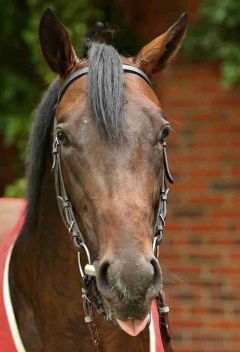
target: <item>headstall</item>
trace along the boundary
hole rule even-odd
[[[103,352],[103,348],[93,316],[93,307],[100,313],[105,313],[102,299],[98,291],[96,283],[96,271],[82,233],[78,226],[74,213],[73,208],[65,187],[61,165],[61,145],[55,133],[52,150],[53,161],[52,168],[55,180],[55,188],[58,206],[63,221],[72,238],[74,248],[77,252],[79,269],[82,280],[82,292],[83,306],[85,317],[85,322],[88,324],[92,339],[97,351]],[[157,212],[153,233],[153,251],[158,259],[159,253],[159,245],[163,237],[166,216],[167,214],[167,201],[169,189],[166,182],[173,183],[173,179],[169,170],[167,154],[167,148],[166,141],[163,141],[162,147],[163,155],[163,163],[159,202]],[[168,325],[168,313],[169,309],[165,303],[163,290],[161,291],[156,299],[159,313],[159,321],[165,352],[173,352],[171,340]],[[65,80],[59,90],[57,102],[54,111],[54,131],[56,126],[55,114],[55,110],[69,85],[77,79],[88,74],[89,67],[85,67],[76,71]],[[128,65],[122,65],[124,72],[136,74],[142,78],[152,87],[151,81],[143,71],[135,67]],[[85,252],[88,262],[83,269],[81,262],[81,252]]]

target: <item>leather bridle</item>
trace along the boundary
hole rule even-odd
[[[89,68],[85,67],[76,71],[65,80],[59,90],[57,102],[54,111],[54,138],[52,152],[53,158],[52,171],[54,171],[56,197],[60,213],[63,221],[72,238],[74,248],[77,252],[79,269],[82,280],[82,291],[83,307],[85,315],[85,322],[88,323],[89,328],[93,342],[99,352],[104,350],[98,335],[98,331],[93,316],[93,307],[100,313],[105,313],[103,303],[96,284],[96,271],[91,259],[90,253],[86,244],[82,233],[78,226],[74,213],[73,208],[65,187],[61,164],[61,144],[55,132],[56,126],[55,111],[66,90],[72,82],[88,74]],[[159,254],[159,245],[163,237],[166,216],[167,214],[167,201],[169,189],[167,187],[167,181],[173,184],[173,179],[169,170],[167,155],[167,146],[165,140],[162,144],[163,160],[162,177],[161,181],[159,202],[157,212],[155,224],[153,232],[153,251],[157,258]],[[169,352],[173,351],[169,332],[168,315],[169,308],[165,305],[164,294],[162,290],[156,299],[159,313],[159,320],[165,351]],[[136,74],[145,80],[150,87],[152,87],[151,81],[143,71],[135,67],[128,65],[122,65],[123,71],[126,73]],[[81,252],[85,252],[88,263],[83,269],[81,262]]]

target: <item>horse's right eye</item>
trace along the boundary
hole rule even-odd
[[[63,131],[58,131],[57,134],[57,139],[60,144],[67,144],[69,141],[68,137],[66,135]]]
[[[168,126],[167,126],[163,128],[160,140],[161,144],[162,143],[166,140],[169,134],[170,127]]]

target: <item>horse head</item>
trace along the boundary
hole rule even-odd
[[[96,260],[96,280],[108,317],[119,324],[128,334],[137,335],[146,325],[151,302],[158,294],[162,284],[162,277],[159,263],[154,254],[152,243],[161,187],[163,169],[164,145],[170,130],[170,124],[164,113],[159,100],[148,82],[152,75],[166,67],[175,55],[183,40],[186,29],[186,15],[182,15],[177,22],[164,33],[142,48],[135,57],[122,57],[113,47],[102,42],[90,42],[87,57],[79,59],[75,52],[67,30],[51,11],[47,10],[42,17],[40,25],[40,41],[43,53],[51,69],[59,75],[60,86],[75,73],[87,67],[88,73],[71,81],[62,95],[56,108],[53,138],[57,138],[61,151],[61,168],[67,194],[71,202],[77,223],[91,254],[91,258]],[[142,76],[123,69],[124,64],[142,72]]]

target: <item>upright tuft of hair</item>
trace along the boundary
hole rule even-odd
[[[88,80],[88,98],[91,111],[94,118],[103,136],[109,141],[116,142],[124,136],[124,130],[123,126],[124,118],[124,83],[123,76],[124,76],[121,59],[117,51],[112,46],[95,42],[92,43],[88,52],[89,67]]]
[[[111,45],[116,32],[114,29],[110,28],[109,24],[104,22],[96,22],[94,26],[89,32],[87,36],[84,41],[84,57],[87,57],[90,47],[95,43],[105,43],[103,44]]]

